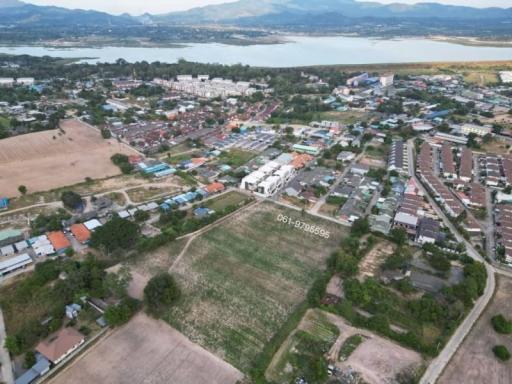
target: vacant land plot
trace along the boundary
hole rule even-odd
[[[387,241],[380,241],[368,252],[360,262],[358,279],[363,280],[368,277],[375,277],[378,273],[382,264],[386,259],[390,255],[394,253],[395,247],[393,244]]]
[[[157,187],[155,186],[150,186],[148,187],[139,187],[131,189],[126,191],[130,199],[134,203],[140,203],[148,201],[152,199],[169,195],[174,194],[182,190],[180,186]]]
[[[324,356],[328,362],[345,372],[352,370],[357,371],[364,381],[370,384],[393,383],[398,373],[406,371],[416,372],[422,368],[423,360],[419,353],[402,347],[390,341],[380,337],[367,330],[355,328],[349,325],[340,317],[317,309],[307,311],[296,330],[292,332],[276,354],[266,373],[268,379],[278,383],[291,383],[295,378],[293,374],[291,354],[300,352],[297,348],[297,335],[299,331],[305,331],[317,339],[322,340],[330,347]],[[333,333],[332,327],[339,330]],[[335,335],[335,340],[330,339]]]
[[[327,318],[340,329],[340,336],[331,349],[328,354],[334,364],[338,367],[345,371],[350,368],[360,373],[365,382],[372,384],[376,384],[393,382],[398,374],[407,371],[416,372],[421,369],[423,362],[421,355],[414,351],[407,349],[388,340],[380,337],[369,331],[362,329],[355,328],[349,325],[340,317],[330,314],[326,314]],[[355,349],[350,349],[351,353],[340,353],[347,340],[353,335],[359,335],[363,338],[355,345]],[[342,356],[344,361],[339,361],[340,354]]]
[[[306,292],[324,267],[325,261],[329,254],[336,249],[346,230],[341,226],[269,203],[263,203],[249,208],[197,238],[191,243],[186,253],[174,267],[174,275],[183,292],[181,302],[166,315],[166,319],[188,337],[216,354],[243,371],[247,372],[255,358],[296,307],[305,299]],[[283,214],[304,222],[317,225],[332,233],[328,240],[277,221],[278,214]]]
[[[0,195],[14,196],[18,194],[17,189],[19,185],[25,185],[29,192],[42,191],[74,184],[84,181],[85,177],[96,178],[103,178],[119,174],[119,169],[111,162],[110,157],[116,153],[132,154],[136,152],[125,145],[112,140],[104,140],[98,131],[77,120],[66,120],[61,123],[62,130],[56,130],[33,133],[0,140]]]
[[[136,383],[154,384],[167,383],[194,384],[201,383],[224,384],[234,384],[243,378],[242,374],[234,368],[195,344],[165,323],[139,314],[125,326],[116,330],[81,356],[66,369],[49,382],[53,384],[82,383],[92,383],[113,384]]]
[[[512,280],[503,276],[498,275],[496,292],[490,304],[474,326],[454,356],[438,381],[439,384],[472,383],[512,383],[512,366],[509,362],[505,363],[501,362],[493,355],[492,348],[498,344],[502,344],[512,351],[512,336],[496,334],[491,324],[491,318],[500,313],[508,318],[512,318]]]
[[[230,206],[237,206],[241,204],[250,198],[248,195],[235,191],[230,191],[214,198],[210,199],[203,204],[202,205],[215,211],[219,212],[226,208]]]

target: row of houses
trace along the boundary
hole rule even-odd
[[[481,227],[471,213],[466,211],[462,203],[455,195],[435,174],[434,169],[433,149],[429,143],[424,142],[421,147],[417,162],[418,172],[421,179],[431,191],[434,197],[443,207],[449,216],[456,218],[460,216],[463,212],[467,212],[465,228],[468,233],[481,233]]]

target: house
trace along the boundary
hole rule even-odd
[[[419,244],[434,243],[436,242],[439,236],[440,230],[440,223],[432,218],[425,217],[420,220],[417,235],[416,240]]]
[[[82,244],[84,244],[88,243],[91,237],[91,233],[87,227],[83,224],[75,224],[70,227],[70,230],[73,235],[76,239],[76,240]]]
[[[352,174],[364,176],[365,175],[369,172],[370,168],[368,165],[360,164],[354,164],[350,169],[350,171]]]
[[[94,231],[97,228],[102,226],[102,224],[97,219],[93,219],[83,223],[86,228],[90,231]]]
[[[71,244],[62,231],[56,231],[48,233],[48,239],[53,247],[56,253],[60,254],[64,253],[67,249],[71,247]]]
[[[36,364],[34,365],[22,375],[16,379],[14,384],[30,384],[37,380],[40,377],[46,374],[50,369],[50,362],[44,357],[40,354],[36,353]]]
[[[336,159],[337,161],[348,162],[352,161],[356,157],[355,153],[347,151],[343,151],[339,153]]]
[[[8,245],[12,243],[20,241],[24,239],[23,233],[21,230],[13,229],[8,229],[0,231],[0,246]]]
[[[194,212],[194,216],[201,218],[203,218],[209,216],[214,213],[214,211],[208,208],[202,207],[198,207],[200,208],[196,208],[193,212]]]
[[[407,233],[415,235],[418,223],[418,217],[404,212],[399,212],[395,215],[394,222],[394,227],[401,228],[403,228]]]
[[[208,193],[209,194],[213,194],[218,193],[224,191],[225,187],[222,183],[218,182],[214,182],[214,183],[207,185],[205,188]]]
[[[28,254],[22,254],[6,260],[0,262],[0,277],[3,277],[9,274],[19,270],[25,268],[33,262]]]
[[[80,346],[84,343],[85,339],[84,335],[83,335],[72,327],[65,327],[49,336],[38,344],[35,349],[42,355],[52,363],[56,365],[68,356]]]
[[[0,200],[0,210],[5,209],[7,209],[9,205],[9,199],[6,197],[1,197]]]
[[[66,317],[67,317],[70,319],[74,319],[78,317],[78,315],[82,308],[80,305],[73,303],[74,304],[66,305],[65,310]]]

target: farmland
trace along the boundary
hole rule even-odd
[[[246,373],[269,339],[277,332],[297,306],[304,301],[306,292],[324,268],[325,260],[337,247],[341,238],[345,236],[345,229],[334,223],[307,216],[302,217],[300,212],[287,209],[268,203],[253,206],[193,240],[184,256],[173,267],[173,273],[182,291],[182,299],[175,308],[169,310],[165,319],[188,337]],[[328,239],[309,234],[277,221],[279,213],[313,224],[319,225],[332,233]]]
[[[129,382],[151,384],[166,383],[195,384],[205,382],[216,384],[234,384],[244,376],[234,368],[193,343],[163,322],[155,320],[140,313],[125,326],[116,330],[82,355],[53,379],[48,382],[52,384],[77,383],[93,383],[120,384]]]
[[[493,355],[492,348],[496,345],[501,344],[512,350],[512,340],[510,335],[501,335],[495,332],[491,324],[491,318],[498,314],[502,314],[507,318],[512,318],[512,280],[503,276],[497,276],[497,286],[493,299],[472,329],[454,356],[438,381],[439,384],[466,383],[512,383],[512,368],[510,364],[501,362]]]
[[[83,182],[86,177],[95,179],[116,175],[120,173],[119,169],[111,162],[110,157],[116,153],[132,154],[134,152],[126,146],[113,140],[104,140],[98,131],[76,120],[66,120],[61,123],[61,129],[28,134],[0,140],[0,195],[14,196],[18,194],[18,186],[25,185],[29,192],[43,191]]]

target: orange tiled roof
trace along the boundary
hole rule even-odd
[[[72,245],[70,243],[62,231],[54,231],[56,232],[51,232],[48,234],[48,238],[52,245],[56,251],[61,250],[67,248],[68,248]]]
[[[88,241],[90,239],[91,235],[90,231],[87,228],[84,224],[75,224],[70,227],[71,232],[74,236],[80,243],[84,243]]]

